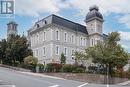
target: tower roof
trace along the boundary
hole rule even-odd
[[[6,25],[13,24],[18,25],[16,22],[12,21],[11,21]]]
[[[94,5],[95,6],[91,6],[89,9],[89,11],[86,17],[85,21],[88,22],[94,19],[97,19],[103,22],[103,17],[101,13],[100,14],[98,6]]]

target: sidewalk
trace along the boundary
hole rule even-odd
[[[130,81],[126,81],[118,84],[116,85],[120,85],[124,86],[130,84]]]

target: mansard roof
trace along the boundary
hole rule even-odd
[[[87,27],[82,25],[71,21],[58,16],[53,14],[52,17],[52,22],[56,24],[60,25],[64,27],[66,27],[75,31],[81,32],[87,34],[88,34],[88,33],[86,28]]]
[[[35,23],[34,27],[38,27],[36,28],[37,30],[39,26],[39,28],[42,27],[43,27],[50,24],[55,24],[65,27],[74,31],[80,32],[83,33],[88,34],[86,27],[86,26],[76,23],[66,19],[53,14],[43,19],[38,21],[38,22]]]

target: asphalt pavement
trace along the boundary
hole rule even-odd
[[[90,84],[86,82],[85,84],[85,82],[81,82],[69,80],[64,79],[56,77],[49,76],[45,75],[38,74],[27,72],[22,72],[13,70],[6,68],[0,67],[0,87],[130,87],[130,86],[126,86],[114,85],[110,85],[106,86],[108,85],[96,84]]]

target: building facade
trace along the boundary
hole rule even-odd
[[[98,41],[103,41],[105,34],[103,34],[103,17],[99,10],[97,6],[93,6],[88,10],[90,10],[87,15],[85,20],[86,26],[76,23],[58,16],[53,14],[35,23],[35,24],[32,28],[28,30],[28,37],[31,49],[33,50],[33,55],[38,58],[39,62],[40,63],[59,62],[60,62],[60,57],[63,52],[66,57],[66,62],[69,63],[74,63],[72,56],[75,51],[80,51],[84,52],[84,50],[88,47],[93,46],[98,43],[96,42]]]
[[[17,28],[18,24],[15,23],[17,22],[11,21],[7,24],[7,38],[11,37],[9,36],[13,34],[13,35],[17,35]]]

